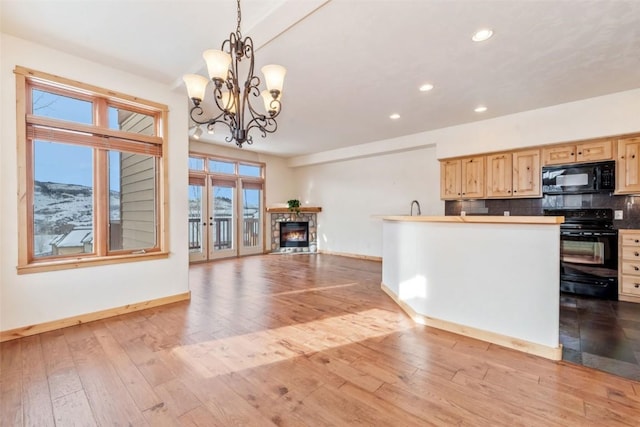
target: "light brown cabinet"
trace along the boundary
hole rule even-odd
[[[560,145],[543,148],[543,165],[560,165],[565,164],[590,162],[594,161],[613,160],[613,143],[611,139],[602,140],[573,144]]]
[[[640,230],[619,230],[619,268],[618,275],[619,279],[618,298],[620,301],[624,301],[640,303]]]
[[[441,199],[447,200],[484,198],[484,178],[485,160],[484,156],[477,156],[466,158],[450,160],[441,162]]]
[[[532,150],[519,151],[513,153],[513,197],[541,197],[541,176],[540,151],[536,149]]]
[[[505,153],[500,153],[487,156],[487,162],[486,177],[487,185],[486,198],[492,198],[527,197],[541,197],[541,192],[540,181],[541,183],[540,151],[536,149]]]
[[[640,193],[640,137],[618,139],[617,146],[616,185],[616,194]]]

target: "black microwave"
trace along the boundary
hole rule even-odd
[[[542,168],[542,188],[543,194],[577,194],[607,192],[613,192],[615,189],[615,161],[607,161],[605,162],[552,166],[546,166]]]

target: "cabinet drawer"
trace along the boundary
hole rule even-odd
[[[627,294],[635,295],[640,296],[640,277],[629,276],[623,275],[622,277],[621,292]]]
[[[634,234],[628,233],[620,233],[620,239],[623,246],[631,246],[640,247],[640,234],[632,233]]]
[[[640,261],[640,247],[623,247],[622,250],[622,256],[623,260],[636,260]]]
[[[622,274],[629,275],[636,275],[640,276],[640,261],[636,262],[630,261],[625,261],[623,262],[622,263]]]

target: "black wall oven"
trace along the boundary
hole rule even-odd
[[[566,221],[561,225],[560,238],[561,268],[560,287],[561,291],[608,299],[617,300],[618,290],[618,282],[617,231],[613,227],[613,211],[609,209],[560,209],[556,210],[545,210],[545,215],[564,216]]]

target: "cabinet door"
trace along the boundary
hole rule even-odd
[[[513,153],[513,197],[541,197],[541,177],[540,154],[540,150],[527,150]]]
[[[565,145],[553,147],[544,148],[543,151],[544,165],[557,165],[573,163],[576,161],[576,148],[574,144],[570,145]]]
[[[626,138],[618,140],[618,159],[616,173],[616,185],[617,189],[616,193],[622,194],[631,193],[636,193],[640,192],[640,137]]]
[[[483,156],[462,159],[461,183],[462,195],[462,199],[477,198],[483,198],[485,191],[484,175],[485,157]]]
[[[580,144],[576,145],[576,160],[579,162],[585,162],[607,160],[613,159],[612,140],[607,140],[603,141]]]
[[[512,193],[512,153],[503,153],[501,154],[491,155],[487,156],[486,183],[487,183],[486,194],[487,198],[500,198],[511,197]]]
[[[459,160],[440,161],[441,175],[440,179],[441,183],[441,199],[446,200],[453,200],[461,198],[461,161]]]

